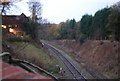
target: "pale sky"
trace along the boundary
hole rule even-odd
[[[108,6],[110,6],[114,4],[120,0],[40,0],[41,4],[42,2],[43,7],[42,5],[42,17],[46,19],[52,23],[57,23],[57,24],[63,21],[66,21],[67,19],[71,19],[75,18],[76,21],[79,21],[84,14],[87,14],[94,15],[96,11],[97,11]],[[22,12],[26,14],[24,15],[30,16],[30,14],[28,10],[28,8],[25,1],[27,0],[23,0],[22,2],[18,3],[17,2],[18,7],[17,12],[17,14],[19,10],[19,13],[23,13]],[[35,1],[40,1],[38,0]]]

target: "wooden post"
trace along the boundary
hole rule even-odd
[[[2,22],[2,15],[0,15],[0,55],[2,52],[2,26],[1,28]],[[0,57],[0,62],[2,62],[2,57]],[[2,64],[0,64],[1,69],[2,68]],[[0,76],[2,77],[2,74],[0,74]],[[1,77],[0,79],[1,81],[2,79]]]
[[[0,27],[0,51],[0,55],[2,52],[2,27]],[[2,15],[0,15],[0,26],[2,25]]]

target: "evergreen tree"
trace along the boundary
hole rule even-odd
[[[108,31],[112,33],[109,34],[109,37],[111,37],[116,40],[120,41],[120,31],[119,33],[120,29],[120,2],[118,2],[118,3],[114,5],[111,9],[111,13],[108,19],[109,19],[109,21],[106,27],[107,27]]]
[[[96,39],[106,39],[107,35],[106,31],[107,33],[106,27],[105,27],[108,22],[108,18],[110,14],[110,8],[105,8],[103,9],[102,9],[96,12],[94,17],[93,18],[92,27],[94,34],[93,32],[93,37]]]
[[[90,38],[92,31],[91,24],[92,26],[92,19],[93,19],[92,15],[89,15],[87,14],[83,16],[80,22],[82,23],[80,25],[81,33],[87,36],[87,38]]]

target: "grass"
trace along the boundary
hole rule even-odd
[[[110,79],[112,78],[110,77],[116,78],[114,79],[119,79],[117,78],[119,77],[114,74],[112,74],[114,73],[110,71],[108,72],[104,72],[104,75]]]
[[[65,51],[65,49],[63,49],[58,45],[52,42],[48,41],[41,41],[43,42],[47,42],[49,44],[53,45],[55,47],[63,54],[72,61],[83,75],[84,75],[89,79],[94,79],[88,72],[84,66],[76,61],[74,57],[72,55]]]
[[[107,78],[107,79],[111,79],[111,76],[112,78],[118,78],[118,76],[116,76],[115,74],[113,74],[113,72],[100,72],[99,70],[95,69],[95,67],[93,67],[90,65],[89,64],[83,64],[83,63],[80,63],[75,61],[76,60],[73,55],[68,52],[66,52],[66,50],[64,49],[58,44],[54,42],[51,42],[51,41],[47,41],[47,43],[49,43],[51,44],[63,52],[65,56],[68,57],[71,61],[74,62],[74,64],[76,64],[78,68],[80,69],[80,70],[83,74],[87,75],[88,78],[92,79],[92,77],[89,75],[89,73],[92,74],[96,78],[106,79]],[[90,72],[88,73],[88,72]],[[88,71],[88,72],[87,71]]]
[[[59,77],[62,75],[58,73],[58,68],[57,70],[56,65],[60,65],[63,64],[59,61],[57,61],[57,58],[52,55],[54,54],[52,54],[48,51],[46,50],[48,49],[43,48],[39,48],[34,45],[33,43],[27,42],[8,42],[8,43],[13,49],[14,47],[14,51],[17,53],[15,55],[14,53],[14,58],[23,59],[21,60],[26,60],[35,64],[38,66],[39,66],[54,74],[55,76]]]
[[[70,79],[70,74],[69,72],[65,72],[64,76],[61,76],[61,75],[58,70],[58,68],[56,68],[56,65],[58,65],[64,69],[64,70],[68,70],[67,69],[64,65],[60,59],[57,55],[52,53],[53,52],[48,51],[48,49],[44,48],[41,47],[40,49],[39,47],[34,45],[33,43],[29,42],[9,42],[9,45],[13,47],[14,49],[18,54],[15,55],[15,58],[17,58],[21,59],[26,60],[35,64],[43,68],[52,73],[56,76],[61,78]],[[54,46],[55,47],[61,52],[75,64],[79,69],[82,73],[84,76],[85,74],[87,78],[92,79],[93,79],[89,74],[86,69],[86,68],[83,67],[82,64],[81,64],[77,62],[76,61],[74,57],[73,57],[58,45],[57,45],[54,43],[46,41],[42,41],[42,42],[46,42]]]

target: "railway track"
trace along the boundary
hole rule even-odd
[[[83,75],[80,71],[71,60],[70,60],[57,49],[54,47],[46,43],[43,43],[43,45],[49,49],[59,57],[62,61],[66,67],[72,75],[72,79],[75,81],[81,81],[82,80],[83,81],[88,81],[86,80],[87,78],[87,77]]]
[[[71,81],[86,81],[90,78],[86,77],[87,76],[81,73],[81,72],[72,61],[65,56],[61,51],[51,45],[46,43],[42,43],[42,45],[49,49],[60,58],[60,59],[63,63],[67,69],[68,72],[69,70],[69,73],[73,76],[69,76],[74,80]],[[27,69],[36,74],[40,74],[38,73],[33,69],[41,70],[39,71],[41,71],[52,77],[56,80],[61,79],[57,77],[48,72],[37,66],[33,64],[26,61],[19,60],[15,60],[13,61],[17,61],[18,64],[18,62],[22,64],[22,66],[26,67]],[[5,45],[3,45],[9,49],[11,48],[8,46],[6,46],[8,44]],[[94,78],[93,74],[92,76],[91,74],[92,73],[88,73],[90,76]],[[4,55],[0,55],[1,56],[5,55],[3,54]],[[11,59],[10,57],[9,59]]]

